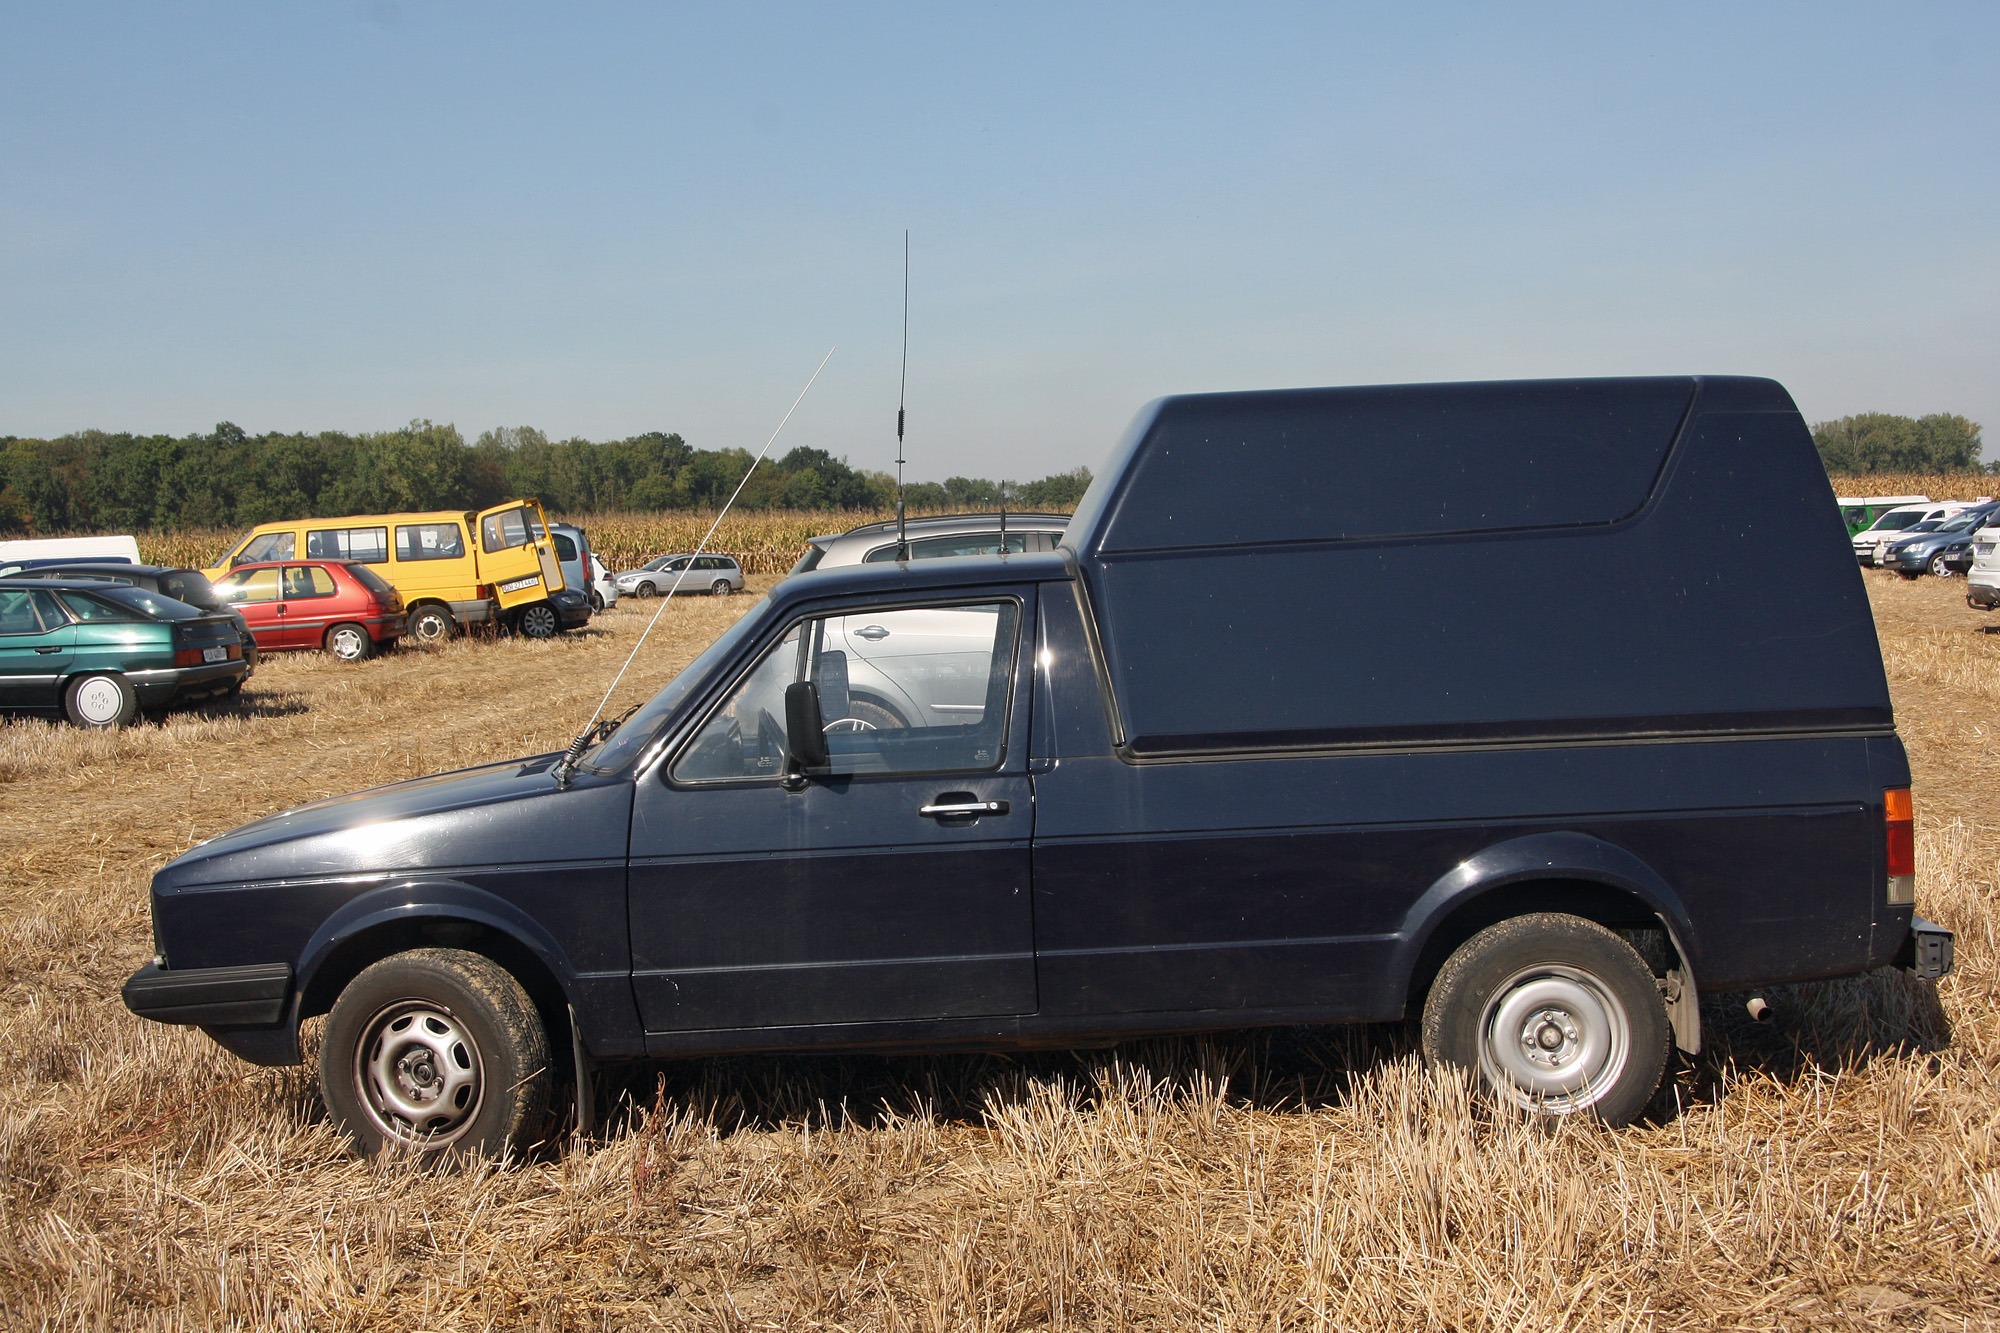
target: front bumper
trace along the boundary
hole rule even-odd
[[[568,589],[551,594],[549,601],[558,616],[559,623],[563,629],[575,628],[587,624],[592,612],[587,596],[580,592]]]
[[[123,986],[121,993],[128,1010],[138,1016],[162,1023],[208,1026],[270,1026],[282,1022],[293,973],[289,962],[177,970],[165,969],[154,960],[139,969]]]

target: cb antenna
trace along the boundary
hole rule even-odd
[[[905,409],[907,374],[910,250],[910,233],[905,229],[905,261],[903,303],[903,331],[901,372],[897,418],[897,490],[896,509],[899,559],[907,559],[909,555],[905,525],[906,511],[903,476],[904,462]]]

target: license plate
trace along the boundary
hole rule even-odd
[[[1994,543],[1980,543],[1975,546],[1976,553],[1980,556],[1985,556],[1989,554],[1994,550]]]
[[[203,662],[208,663],[226,661],[228,657],[228,651],[226,647],[207,647],[203,651]]]

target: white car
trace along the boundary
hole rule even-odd
[[[1990,610],[2000,606],[2000,526],[1989,526],[1980,529],[1973,537],[1974,561],[1968,572],[1967,604],[1975,609]]]
[[[617,605],[620,593],[612,574],[599,556],[592,552],[589,557],[590,575],[589,588],[594,606],[599,610],[608,609]]]

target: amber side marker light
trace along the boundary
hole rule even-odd
[[[1913,804],[1910,789],[1886,789],[1884,796],[1886,831],[1887,869],[1887,902],[1891,904],[1914,904],[1915,856],[1914,845]]]

